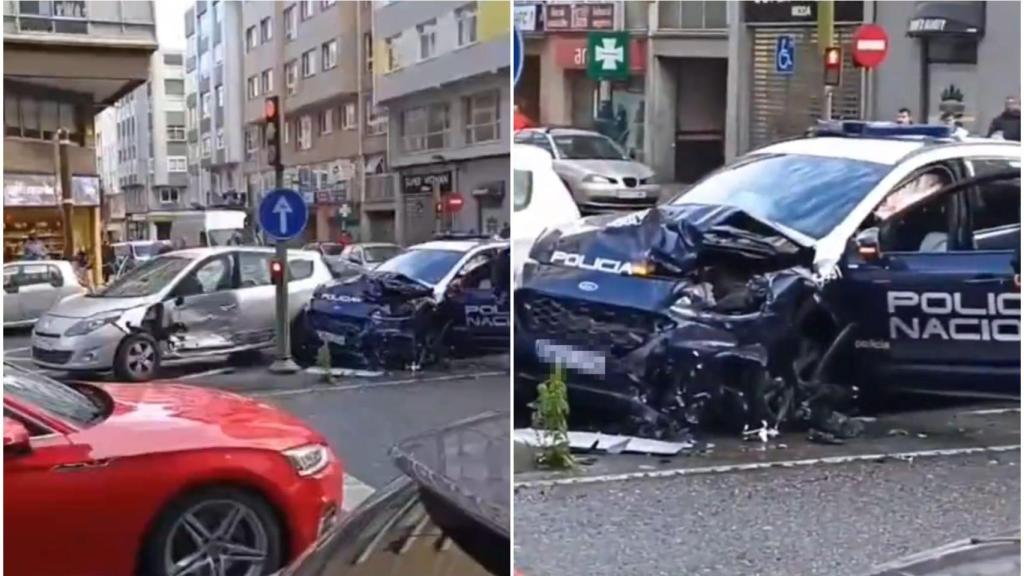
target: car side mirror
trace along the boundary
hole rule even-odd
[[[881,253],[879,243],[879,228],[873,227],[860,231],[855,237],[854,242],[857,253],[864,261],[878,261],[881,257]]]
[[[31,450],[28,431],[21,422],[5,416],[3,424],[3,446],[5,454],[21,454],[29,452]]]

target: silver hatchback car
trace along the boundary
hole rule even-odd
[[[197,248],[171,252],[146,261],[95,293],[65,298],[37,321],[32,336],[32,357],[40,367],[69,371],[113,371],[121,381],[145,381],[157,376],[162,361],[247,352],[273,346],[275,335],[275,290],[270,273],[273,249],[241,247]],[[317,287],[333,278],[319,252],[289,251],[289,314],[293,321]]]
[[[611,139],[597,132],[570,128],[530,128],[515,133],[515,143],[537,146],[549,152],[553,158],[552,167],[565,184],[582,212],[599,212],[648,208],[657,204],[661,193],[661,186],[656,180],[654,171],[649,167],[631,158]]]

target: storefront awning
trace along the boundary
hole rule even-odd
[[[963,35],[980,37],[984,35],[986,6],[984,1],[950,1],[921,1],[915,2],[913,17],[909,21],[907,35],[914,37],[939,36],[946,35]]]

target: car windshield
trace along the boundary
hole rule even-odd
[[[99,297],[121,298],[142,297],[153,295],[172,282],[175,277],[191,263],[192,259],[168,254],[149,260],[121,276],[93,295]]]
[[[377,270],[381,272],[390,272],[397,273],[422,282],[434,287],[457,263],[465,253],[452,250],[422,249],[412,249],[398,255],[381,265]]]
[[[53,416],[79,427],[88,425],[103,417],[105,409],[86,395],[66,385],[41,375],[28,372],[9,364],[5,364],[3,378],[4,395],[10,395],[20,401],[45,411]]]
[[[605,136],[594,134],[560,134],[553,137],[557,149],[562,159],[578,160],[627,160],[625,153],[612,141]]]
[[[380,263],[388,260],[401,252],[401,248],[397,246],[375,246],[371,247],[364,247],[363,251],[366,263]]]
[[[722,205],[738,208],[756,218],[794,230],[817,240],[825,236],[841,222],[865,197],[890,170],[889,166],[865,161],[792,154],[761,154],[752,156],[714,172],[672,202],[676,205],[689,204]]]
[[[514,199],[514,210],[519,211],[524,209],[529,206],[532,194],[532,173],[525,170],[515,170],[513,179]]]

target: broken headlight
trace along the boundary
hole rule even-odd
[[[70,327],[64,335],[70,337],[80,336],[88,334],[108,324],[116,323],[122,317],[124,310],[113,311],[100,313],[79,321]]]
[[[325,469],[328,465],[330,461],[330,456],[329,449],[323,445],[318,444],[316,445],[307,445],[285,450],[282,453],[290,462],[298,474],[303,477],[314,475]]]

